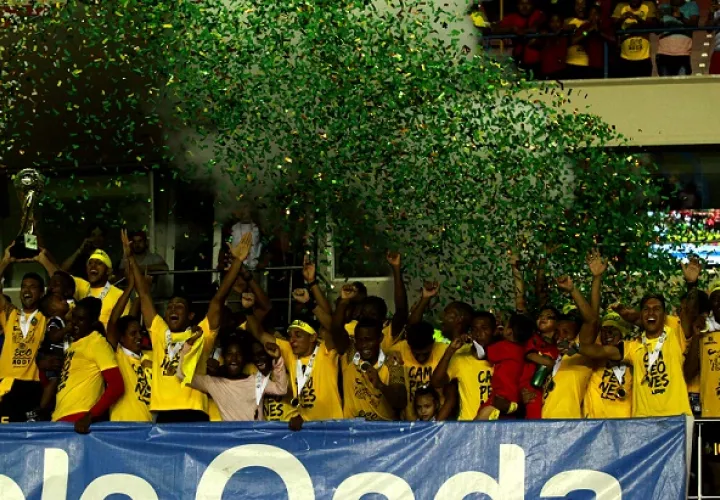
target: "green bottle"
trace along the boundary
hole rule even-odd
[[[544,365],[538,365],[531,381],[531,385],[536,388],[541,388],[543,387],[550,372],[550,368]]]

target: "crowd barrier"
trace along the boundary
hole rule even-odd
[[[307,423],[301,432],[288,431],[286,424],[270,422],[160,425],[107,423],[94,425],[90,435],[77,435],[69,424],[12,424],[0,426],[0,497],[4,500],[99,500],[120,495],[131,500],[219,500],[223,499],[358,500],[374,493],[390,500],[461,500],[467,496],[483,494],[495,500],[518,500],[551,498],[612,500],[629,499],[677,500],[686,499],[687,469],[687,425],[684,417],[656,419],[618,420],[463,422],[430,423],[343,421]]]

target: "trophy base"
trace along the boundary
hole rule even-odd
[[[18,260],[23,260],[32,259],[41,253],[38,248],[29,248],[26,244],[26,239],[24,235],[21,235],[16,238],[14,246],[10,250],[10,256]]]

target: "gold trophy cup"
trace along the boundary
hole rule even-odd
[[[30,259],[39,254],[37,234],[37,224],[34,213],[44,186],[44,178],[37,170],[31,169],[23,169],[15,176],[14,183],[20,202],[22,216],[19,233],[15,240],[15,243],[10,252],[13,257],[17,259]]]

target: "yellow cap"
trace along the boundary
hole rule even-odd
[[[91,260],[97,260],[101,262],[105,265],[110,269],[112,269],[112,263],[110,258],[106,252],[100,249],[96,249],[91,255],[88,260],[88,262]]]
[[[717,279],[710,283],[710,285],[708,291],[708,295],[710,295],[716,291],[720,291],[720,279]]]
[[[293,328],[297,328],[311,335],[317,335],[317,333],[314,328],[307,323],[303,321],[298,320],[294,320],[287,330],[289,330]]]
[[[614,312],[610,312],[603,319],[602,323],[602,327],[614,327],[618,329],[621,333],[624,338],[629,334],[629,330],[628,323],[624,321],[620,315]]]
[[[562,309],[562,313],[565,315],[571,314],[569,313],[577,309],[574,303],[571,302],[564,305]]]

